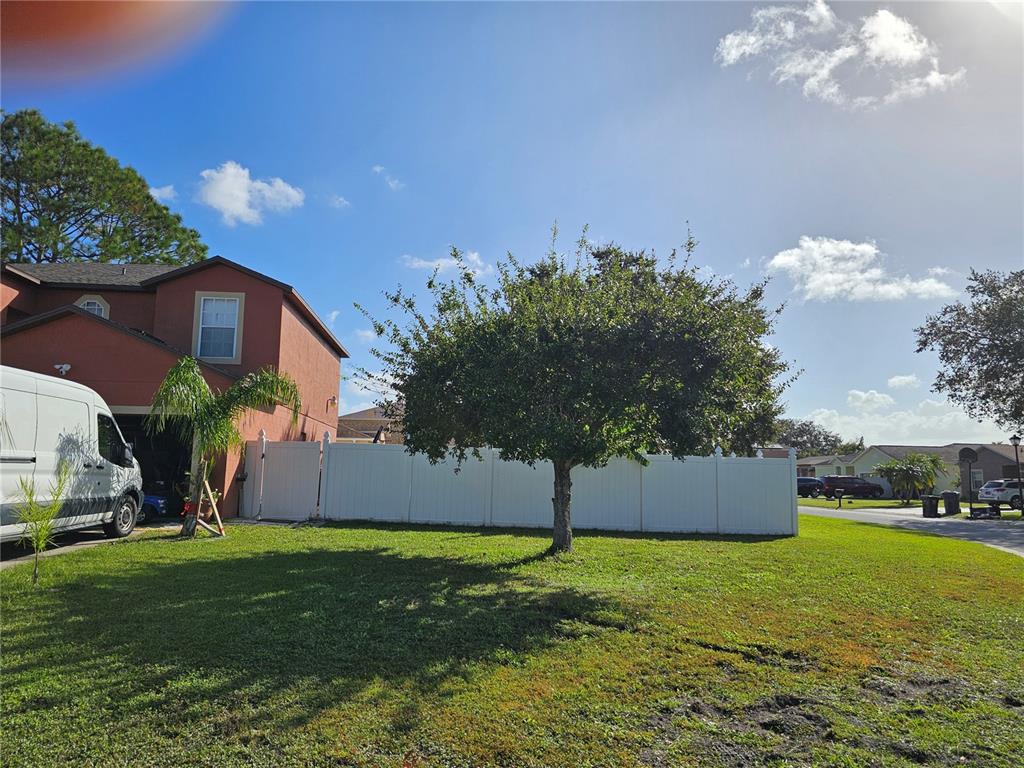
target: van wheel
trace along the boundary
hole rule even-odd
[[[109,538],[122,538],[128,536],[133,530],[136,523],[138,512],[135,500],[131,496],[126,496],[121,499],[116,508],[113,520],[103,525],[104,534]]]

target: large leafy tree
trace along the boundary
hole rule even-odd
[[[154,199],[145,180],[134,169],[122,166],[104,151],[82,138],[72,123],[52,124],[34,109],[2,115],[0,162],[2,198],[2,261],[7,262],[64,262],[85,260],[107,262],[185,264],[203,260],[207,250],[196,231],[183,225],[181,217]]]
[[[302,401],[297,386],[289,376],[268,368],[246,374],[222,392],[213,392],[203,376],[200,366],[194,358],[185,356],[171,368],[155,394],[146,423],[149,430],[156,433],[170,427],[183,438],[192,440],[192,458],[190,496],[193,502],[183,524],[181,536],[195,536],[203,483],[212,462],[229,449],[243,443],[237,427],[237,420],[246,410],[281,405],[291,410],[293,425],[297,420]]]
[[[830,431],[811,420],[781,418],[777,420],[773,440],[782,446],[795,448],[799,457],[837,454],[843,452],[839,449],[845,445],[839,435]]]
[[[914,493],[923,493],[932,489],[936,484],[938,475],[947,473],[947,468],[941,457],[935,454],[909,453],[904,456],[875,466],[875,470],[890,483],[895,494],[900,495],[904,505],[909,504],[909,500]]]
[[[451,256],[459,267],[457,279],[443,282],[435,275],[427,284],[434,303],[428,315],[402,289],[385,294],[395,315],[383,320],[370,318],[390,349],[376,351],[384,370],[368,375],[393,392],[381,405],[402,419],[407,449],[437,461],[449,456],[461,462],[483,445],[498,448],[502,459],[527,462],[552,461],[554,474],[552,551],[571,550],[571,471],[577,466],[598,467],[617,455],[644,461],[644,452],[666,452],[676,456],[710,453],[716,445],[743,452],[772,435],[787,367],[777,350],[760,342],[771,330],[778,310],[765,309],[763,282],[741,292],[729,281],[706,279],[674,253],[662,263],[651,254],[608,247],[593,250],[582,238],[575,259],[552,252],[529,266],[509,255],[498,267],[495,288],[486,287],[455,248]],[[690,238],[685,249],[690,253],[697,244]]]
[[[924,325],[916,329],[918,338],[917,351],[937,350],[941,364],[932,389],[945,394],[976,418],[989,417],[1008,430],[1024,429],[1024,269],[1006,274],[995,271],[979,272],[972,269],[966,291],[970,298],[969,303],[956,302],[943,308],[938,314],[928,317]]]

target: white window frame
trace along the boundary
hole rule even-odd
[[[79,297],[75,303],[78,307],[85,309],[85,305],[90,302],[94,302],[101,308],[101,312],[97,315],[109,320],[110,314],[110,304],[102,296],[94,294],[86,294]],[[87,312],[91,310],[86,309]]]
[[[970,473],[971,475],[970,479],[971,483],[971,490],[978,490],[985,484],[984,471],[980,469],[971,469]]]
[[[240,364],[243,338],[245,294],[240,292],[196,291],[195,296],[193,337],[193,354],[196,358],[215,363],[230,364]],[[200,344],[202,325],[202,308],[204,299],[218,299],[233,299],[237,301],[237,309],[234,342],[234,354],[230,357],[200,356]]]

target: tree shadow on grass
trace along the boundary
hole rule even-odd
[[[528,538],[550,542],[552,537],[551,528],[502,527],[371,521],[327,521],[323,527],[343,529],[387,530],[399,532],[429,531],[454,533],[470,536],[489,537],[496,536],[513,536],[517,538]],[[746,543],[751,544],[776,541],[795,538],[789,534],[725,534],[690,532],[630,531],[611,529],[573,528],[573,540],[593,538],[614,538],[636,540]],[[530,559],[542,559],[548,553],[542,552]]]
[[[37,607],[31,621],[17,621],[5,631],[7,690],[36,685],[40,678],[77,680],[74,696],[108,703],[95,717],[108,718],[112,728],[126,728],[131,721],[158,719],[172,733],[210,713],[224,720],[212,735],[228,739],[253,727],[288,729],[306,724],[326,709],[372,697],[399,688],[410,690],[397,707],[381,707],[392,719],[388,726],[399,733],[416,727],[425,697],[435,704],[478,662],[511,659],[576,635],[580,623],[621,628],[628,619],[612,604],[592,595],[531,580],[510,570],[519,562],[487,564],[438,557],[404,556],[387,549],[339,550],[314,549],[295,552],[268,552],[245,556],[209,553],[127,561],[124,570],[87,571],[81,578],[53,589],[44,608]],[[39,707],[67,705],[46,696],[23,699],[7,709],[4,717],[14,719]]]

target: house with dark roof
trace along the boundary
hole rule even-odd
[[[404,437],[400,425],[386,415],[383,409],[379,407],[373,407],[341,415],[338,420],[338,440],[342,442],[352,442],[386,444],[404,444]]]
[[[321,440],[326,431],[333,439],[337,433],[337,399],[341,360],[348,352],[293,287],[227,259],[216,257],[188,266],[86,263],[48,264],[4,264],[0,276],[0,337],[4,365],[70,378],[96,390],[110,406],[126,439],[134,443],[148,492],[170,496],[174,504],[174,490],[189,467],[189,448],[168,435],[148,436],[142,425],[154,393],[171,366],[184,354],[197,357],[210,387],[220,390],[246,373],[270,366],[291,376],[297,382],[303,403],[296,424],[285,407],[247,412],[238,425],[245,440],[255,439],[263,429],[270,440]],[[221,504],[227,514],[237,512],[242,466],[237,450],[215,465],[210,483],[225,495]]]
[[[938,476],[934,492],[938,493],[950,489],[956,489],[966,496],[967,489],[973,487],[975,493],[986,481],[1017,476],[1012,446],[1005,444],[951,443],[943,446],[927,445],[871,445],[858,453],[841,456],[816,456],[797,459],[797,476],[821,477],[827,475],[850,475],[860,477],[882,485],[887,496],[892,496],[892,490],[888,482],[874,470],[877,465],[896,459],[900,459],[911,453],[934,454],[940,456],[948,470]],[[967,446],[978,453],[978,461],[971,466],[969,476],[967,465],[959,463],[959,451]]]

